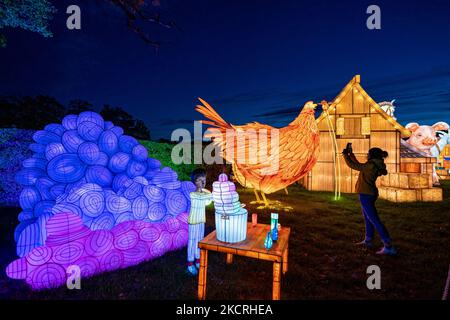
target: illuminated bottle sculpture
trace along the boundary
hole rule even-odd
[[[273,241],[277,241],[278,239],[278,214],[276,213],[272,213],[271,216],[271,229],[272,239]]]
[[[270,250],[273,244],[272,235],[272,234],[273,233],[269,232],[268,233],[265,239],[264,244],[265,248],[269,250],[269,248]]]
[[[215,210],[215,218],[217,238],[220,241],[231,243],[239,242],[246,239],[247,227],[247,210],[242,207],[240,202],[238,193],[236,192],[236,188],[233,182],[229,181],[226,174],[221,174],[216,182],[213,183],[213,189],[212,193]]]

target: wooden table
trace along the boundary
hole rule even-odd
[[[279,231],[278,240],[273,242],[272,248],[268,251],[264,246],[264,241],[270,229],[270,225],[257,224],[254,228],[251,223],[248,223],[246,240],[238,243],[227,243],[217,240],[215,231],[207,235],[204,239],[199,242],[199,247],[201,251],[200,256],[200,263],[198,289],[198,298],[203,301],[206,297],[207,272],[208,264],[208,251],[213,251],[222,252],[227,254],[226,260],[228,264],[232,263],[233,255],[237,255],[269,261],[273,261],[273,281],[272,300],[280,300],[280,289],[281,271],[285,274],[288,270],[288,244],[290,233],[290,227],[282,227]]]

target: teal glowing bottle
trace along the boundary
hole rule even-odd
[[[278,237],[278,213],[271,213],[271,224],[270,226],[272,234],[272,239],[273,241],[277,241]]]
[[[268,233],[265,239],[264,244],[264,245],[266,249],[270,249],[272,247],[273,243],[271,232],[268,232]]]
[[[275,226],[271,233],[272,233],[272,239],[273,241],[277,241],[278,239],[278,230],[277,226]]]

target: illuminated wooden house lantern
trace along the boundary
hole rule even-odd
[[[340,154],[348,142],[352,143],[354,154],[361,163],[367,161],[367,151],[373,147],[379,147],[388,152],[389,156],[385,161],[389,174],[378,181],[380,189],[380,197],[396,202],[411,201],[433,201],[442,200],[442,189],[432,187],[432,166],[436,159],[417,154],[413,157],[407,157],[408,153],[402,139],[410,136],[410,131],[401,125],[391,116],[386,113],[367,93],[360,85],[360,76],[356,75],[330,104],[329,108],[317,118],[318,127],[320,132],[320,153],[317,163],[302,181],[303,185],[309,190],[326,191],[333,191],[337,193],[354,193],[358,172],[349,168]],[[420,181],[420,183],[409,183],[404,185],[399,182],[399,173],[402,181]]]
[[[436,167],[436,172],[441,180],[450,180],[450,143],[443,148],[441,153],[440,153],[438,161],[439,165],[440,166]]]

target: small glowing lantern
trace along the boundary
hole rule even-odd
[[[246,239],[247,225],[247,217],[248,215],[247,210],[242,207],[234,183],[228,180],[227,174],[221,174],[216,182],[213,183],[213,189],[212,193],[215,210],[215,219],[217,238],[220,241],[231,243],[239,242]]]
[[[269,231],[265,239],[264,244],[265,248],[269,250],[272,247],[273,243],[271,231],[270,233]]]
[[[272,235],[272,240],[277,241],[278,237],[278,214],[276,213],[271,213],[271,227],[270,227]]]

